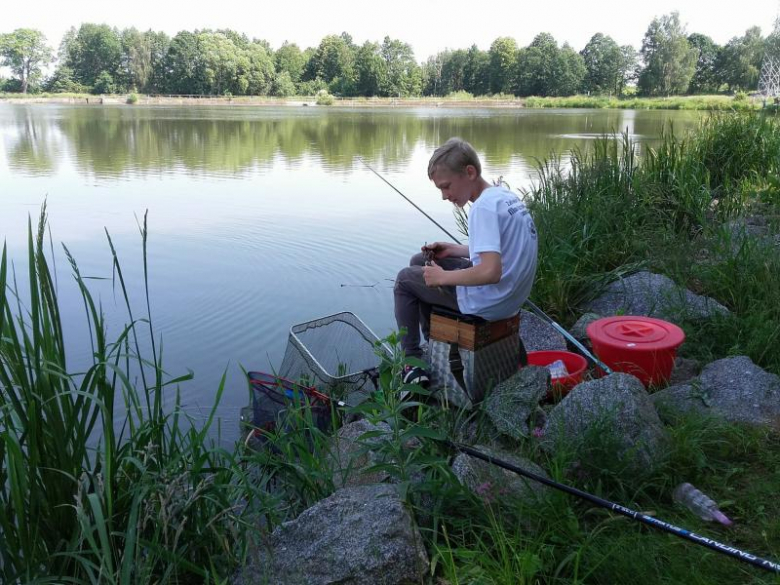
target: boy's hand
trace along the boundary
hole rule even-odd
[[[433,243],[424,245],[420,250],[425,254],[430,254],[435,259],[441,259],[449,257],[452,255],[453,250],[456,246],[455,244],[447,242],[435,242]]]
[[[446,284],[446,271],[440,266],[431,261],[430,265],[423,266],[423,274],[426,285],[430,287],[445,286]]]

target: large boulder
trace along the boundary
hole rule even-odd
[[[546,487],[539,483],[476,457],[461,452],[452,463],[453,472],[460,482],[472,492],[487,503],[495,503],[514,499],[518,499],[528,503],[533,504]],[[475,445],[475,449],[487,455],[504,461],[543,477],[548,478],[546,472],[540,467],[526,458],[483,445]]]
[[[587,334],[587,326],[593,322],[601,318],[601,315],[590,312],[582,315],[572,327],[571,326],[570,332],[574,338],[587,348],[587,349],[592,350],[592,343]]]
[[[536,351],[547,351],[558,350],[565,351],[567,348],[565,337],[549,324],[529,311],[522,310],[520,314],[520,336],[527,352]]]
[[[483,408],[496,429],[502,434],[517,440],[530,436],[529,421],[533,424],[532,418],[540,401],[547,393],[550,388],[550,374],[546,367],[528,366],[521,369],[515,374],[492,389],[484,402]]]
[[[705,319],[717,314],[728,314],[728,309],[716,301],[708,297],[698,295],[678,285],[668,277],[644,271],[622,278],[611,283],[602,295],[588,304],[585,310],[605,316],[612,316],[620,314],[654,317],[673,321],[680,318],[697,319]]]
[[[375,425],[366,420],[362,419],[342,426],[332,439],[328,457],[328,462],[333,474],[335,488],[374,484],[382,482],[388,478],[388,474],[383,471],[366,471],[372,466],[380,462],[376,452],[372,450],[381,440],[381,435],[389,433],[391,428],[385,423]]]
[[[371,584],[394,585],[419,584],[429,571],[429,562],[421,538],[399,496],[396,487],[389,485],[373,485],[342,489],[303,512],[297,519],[283,524],[274,530],[266,546],[251,551],[250,560],[234,581],[234,585],[265,584],[306,585],[367,585]]]
[[[549,452],[561,447],[569,449],[578,456],[585,459],[597,449],[608,444],[611,451],[607,464],[639,472],[653,469],[663,456],[667,440],[661,421],[642,383],[636,377],[623,373],[614,373],[606,377],[578,384],[548,415],[547,422],[543,430],[542,447]]]
[[[700,376],[683,384],[670,387],[654,394],[652,400],[662,413],[683,413],[692,412],[719,417],[728,421],[759,425],[766,425],[780,429],[780,378],[776,375],[769,373],[757,366],[746,355],[718,360],[705,366]]]

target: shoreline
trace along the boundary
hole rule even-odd
[[[296,96],[285,98],[265,96],[239,96],[227,97],[219,96],[135,95],[135,103],[129,103],[131,94],[108,95],[104,96],[85,94],[47,94],[23,97],[17,94],[0,94],[0,103],[27,104],[49,103],[75,105],[209,106],[237,107],[309,107],[342,109],[347,108],[467,108],[510,109],[636,109],[730,111],[760,110],[763,106],[760,99],[751,98],[738,100],[730,96],[715,95],[703,96],[684,96],[664,98],[620,98],[577,96],[563,97],[493,98],[449,99],[444,97],[394,98],[370,97],[334,98],[330,105],[317,104],[317,96]]]

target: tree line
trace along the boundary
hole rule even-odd
[[[564,96],[582,93],[621,96],[633,85],[640,95],[663,96],[756,90],[764,54],[780,55],[780,21],[766,38],[757,26],[721,46],[702,33],[688,34],[676,12],[652,19],[638,50],[630,45],[620,46],[613,38],[600,32],[593,35],[581,52],[564,42],[561,46],[550,33],[539,33],[527,47],[520,47],[512,37],[498,37],[486,52],[476,47],[443,51],[418,64],[410,44],[386,36],[381,43],[368,41],[358,46],[348,33],[324,36],[318,46],[304,49],[287,41],[275,51],[266,40],[251,39],[231,29],[182,31],[171,38],[162,32],[112,28],[104,24],[85,23],[66,32],[56,54],[40,31],[22,28],[0,36],[0,64],[10,68],[13,78],[0,80],[0,90],[25,93],[42,91],[103,94],[137,92],[148,94],[277,96],[310,95],[323,91],[342,96],[390,97],[443,96],[462,91],[472,95],[543,96]],[[56,62],[53,74],[44,78],[43,69]]]

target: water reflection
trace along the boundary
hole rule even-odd
[[[310,157],[332,172],[351,172],[358,156],[381,164],[391,170],[406,168],[416,145],[431,149],[455,134],[471,141],[489,164],[506,165],[513,161],[525,166],[576,147],[587,148],[594,138],[624,131],[639,141],[657,137],[670,113],[605,110],[586,111],[558,110],[341,110],[278,108],[217,108],[69,107],[58,108],[51,120],[37,115],[30,106],[15,106],[10,121],[12,146],[7,150],[10,168],[40,174],[56,172],[57,160],[69,151],[81,173],[104,178],[167,173],[182,169],[195,174],[240,176],[256,170],[268,171],[278,156],[293,167]],[[694,113],[675,113],[676,129],[692,126],[701,115]],[[65,138],[67,149],[56,147],[57,134]]]
[[[11,145],[7,152],[8,166],[12,171],[23,172],[33,175],[42,175],[53,174],[56,170],[56,140],[53,134],[52,126],[46,121],[34,115],[32,111],[26,108],[19,108],[16,117]]]

